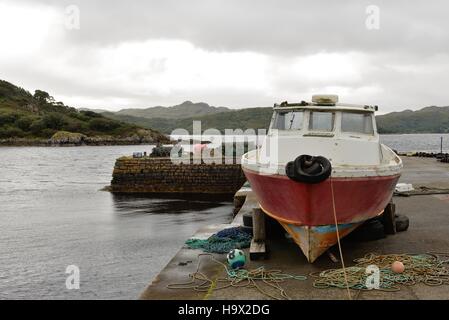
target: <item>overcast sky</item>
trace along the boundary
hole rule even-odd
[[[36,88],[47,91],[57,99],[73,106],[116,110],[129,107],[143,108],[158,105],[174,105],[186,100],[203,101],[215,106],[242,107],[271,106],[274,102],[308,100],[313,93],[336,93],[342,102],[369,104],[378,104],[382,113],[431,105],[449,105],[449,25],[447,1],[379,1],[218,0],[108,1],[76,0],[21,1],[0,0],[0,77],[33,92]],[[370,5],[375,5],[380,10],[378,17]],[[77,10],[79,10],[79,29],[77,23]]]

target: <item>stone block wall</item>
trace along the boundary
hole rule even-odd
[[[187,163],[173,163],[169,157],[165,158],[156,158],[146,157],[142,158],[122,157],[116,160],[111,183],[111,191],[118,193],[199,193],[222,194],[234,194],[244,183],[246,179],[241,168],[240,164],[209,164],[206,160],[201,163],[191,164],[187,159]]]

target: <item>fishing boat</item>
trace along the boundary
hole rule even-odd
[[[314,95],[311,102],[290,103],[286,102],[274,105],[270,127],[266,137],[260,148],[246,153],[242,158],[242,168],[257,198],[262,210],[281,224],[303,251],[309,262],[313,262],[330,247],[338,243],[337,234],[341,239],[366,221],[381,214],[391,198],[402,169],[402,161],[392,149],[380,143],[374,114],[378,106],[344,104],[338,103],[338,95]]]

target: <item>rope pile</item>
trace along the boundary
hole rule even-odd
[[[350,267],[346,267],[348,285],[350,289],[359,290],[368,290],[366,283],[367,278],[370,274],[366,274],[366,268],[370,265],[374,265],[379,268],[380,276],[379,290],[386,291],[400,291],[400,285],[414,285],[418,283],[422,283],[431,286],[436,286],[445,284],[449,285],[449,271],[444,265],[449,263],[449,254],[439,253],[417,254],[400,254],[378,255],[371,253],[364,257],[354,260],[357,265]],[[339,288],[346,288],[347,286],[344,276],[344,269],[330,269],[317,273],[311,274],[311,276],[316,278],[313,284],[315,288],[328,288],[332,287]],[[396,273],[391,270],[391,264],[396,261],[404,263],[405,269],[403,273]],[[446,260],[441,258],[446,256]]]
[[[206,240],[202,239],[188,239],[185,243],[189,248],[194,249],[201,249],[206,252],[215,253],[227,253],[231,250],[236,248],[240,249],[244,248],[248,248],[250,245],[252,236],[239,227],[235,227],[231,228],[227,228],[216,233],[211,236]]]
[[[199,292],[208,292],[209,295],[212,291],[232,287],[239,287],[255,288],[261,293],[273,299],[279,300],[284,299],[290,300],[290,298],[280,284],[289,279],[304,281],[308,278],[306,276],[296,275],[292,275],[284,273],[280,270],[265,270],[264,266],[253,270],[237,269],[238,270],[229,269],[225,264],[218,260],[211,254],[203,253],[198,256],[198,264],[195,272],[189,275],[190,281],[183,283],[176,283],[167,285],[167,289],[190,289]],[[222,267],[226,274],[226,278],[221,278],[211,279],[205,274],[199,271],[201,263],[200,256],[206,256],[210,257],[212,261]],[[262,283],[272,291],[274,290],[278,294],[264,290],[261,286]]]

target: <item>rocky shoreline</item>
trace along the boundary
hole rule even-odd
[[[65,146],[69,147],[86,146],[111,146],[118,145],[116,146],[127,145],[141,145],[156,144],[159,142],[138,142],[126,140],[97,141],[88,142],[84,142],[79,144],[71,143],[62,143],[56,144],[44,139],[40,140],[28,140],[24,139],[16,140],[12,141],[8,139],[0,139],[0,147],[61,147]]]
[[[125,137],[103,136],[94,136],[90,137],[83,134],[64,131],[60,131],[56,133],[49,139],[27,138],[12,138],[0,139],[0,146],[80,146],[99,146],[122,145],[137,145],[146,144],[171,143],[170,139],[165,135],[157,134],[145,130],[141,130],[142,132]]]

